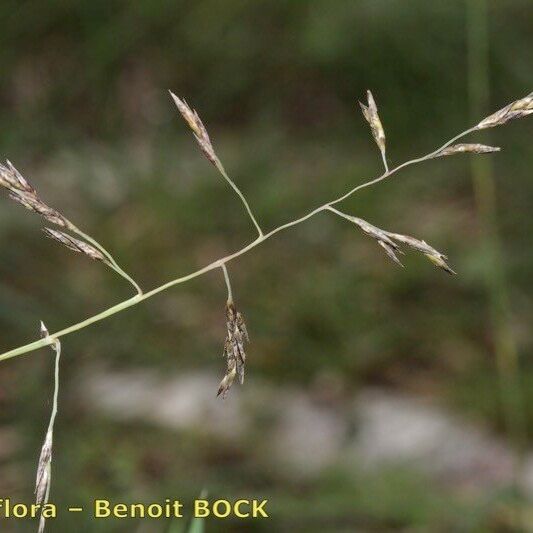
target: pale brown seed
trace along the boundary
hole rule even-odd
[[[386,147],[386,141],[385,134],[378,112],[377,106],[370,90],[367,90],[367,99],[368,105],[366,106],[360,102],[359,102],[364,116],[371,128],[372,135],[382,154],[385,155]]]
[[[48,228],[44,228],[43,230],[46,236],[62,244],[71,250],[85,255],[91,259],[96,261],[100,261],[107,264],[107,261],[105,257],[99,250],[85,242],[71,236],[66,233]]]
[[[203,123],[198,114],[195,110],[191,109],[184,99],[181,99],[171,91],[169,91],[179,111],[190,127],[202,151],[206,157],[212,164],[216,166],[218,162],[218,159],[213,148],[209,135]]]
[[[447,156],[452,155],[459,153],[467,153],[482,154],[496,152],[500,151],[500,147],[496,147],[480,144],[476,144],[463,143],[459,144],[456,144],[448,147],[436,154],[435,157]]]
[[[476,129],[484,129],[498,126],[504,124],[510,120],[521,118],[533,113],[533,92],[523,98],[515,101],[494,113],[480,122],[476,127]]]

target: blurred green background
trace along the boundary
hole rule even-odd
[[[247,384],[232,389],[225,403],[213,398],[223,371],[225,285],[217,271],[175,288],[121,314],[63,339],[62,386],[54,449],[52,500],[60,506],[89,504],[96,497],[148,502],[173,497],[189,502],[205,487],[213,498],[269,498],[269,521],[208,520],[205,531],[525,531],[532,522],[533,462],[527,452],[533,429],[532,301],[531,122],[525,119],[491,131],[488,139],[503,151],[476,164],[467,155],[437,160],[404,170],[390,181],[365,190],[343,203],[341,209],[388,230],[420,237],[447,254],[458,276],[450,278],[415,253],[405,256],[405,269],[398,269],[375,243],[347,222],[325,213],[273,238],[229,266],[236,302],[246,317],[251,337]],[[485,1],[315,0],[284,2],[252,0],[37,2],[3,0],[0,5],[0,151],[35,185],[45,199],[106,246],[146,289],[198,268],[247,244],[255,234],[237,198],[199,151],[166,91],[171,89],[199,110],[224,166],[246,194],[264,228],[271,229],[298,216],[381,172],[379,154],[357,105],[368,87],[375,93],[386,134],[391,165],[428,152],[498,108],[532,91],[533,6],[530,0]],[[0,335],[3,351],[37,338],[40,319],[54,332],[129,297],[128,285],[101,266],[69,253],[41,235],[39,220],[6,198],[0,209]],[[433,472],[437,454],[408,461],[380,461],[369,467],[361,450],[347,468],[346,453],[365,426],[353,404],[366,394],[394,405],[421,405],[452,420],[455,430],[493,442],[507,462],[497,483],[482,477],[498,462],[491,456],[472,470],[473,487],[448,471]],[[31,502],[35,467],[49,414],[52,385],[51,352],[43,350],[0,364],[0,496]],[[62,514],[48,525],[48,531],[164,532],[176,525],[163,521],[94,521],[88,516]],[[297,423],[328,442],[329,459],[310,471],[321,440],[289,468],[269,445],[282,446]],[[35,522],[1,520],[1,531],[33,531]],[[407,425],[392,425],[380,439],[388,442],[411,432]],[[521,455],[515,472],[507,463]],[[295,436],[286,445],[301,448]],[[529,492],[522,481],[529,471]]]

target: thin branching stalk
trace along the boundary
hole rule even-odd
[[[52,334],[53,338],[59,338],[116,314],[176,285],[183,283],[200,276],[225,264],[249,251],[276,234],[291,227],[295,226],[307,220],[331,206],[341,202],[360,190],[378,183],[393,175],[403,168],[426,161],[435,157],[439,151],[449,146],[459,139],[476,130],[474,126],[457,135],[436,150],[426,155],[407,161],[388,171],[376,178],[360,184],[341,196],[317,207],[303,216],[281,225],[264,234],[234,253],[219,259],[198,270],[184,276],[172,280],[143,294],[139,294],[87,319]],[[0,355],[0,361],[21,355],[38,349],[49,344],[51,340],[41,339],[4,353]]]
[[[179,111],[192,131],[195,138],[202,152],[209,162],[214,165],[222,176],[236,193],[243,204],[260,237],[263,237],[263,232],[247,200],[235,182],[230,178],[216,153],[209,135],[205,126],[197,112],[189,106],[185,100],[180,98],[171,91],[169,91],[172,98]]]
[[[50,238],[75,252],[86,256],[95,261],[99,261],[112,269],[134,286],[138,294],[142,294],[140,287],[117,263],[110,253],[97,241],[83,232],[64,215],[56,209],[48,205],[40,196],[37,191],[14,166],[8,159],[5,164],[0,164],[0,186],[7,190],[10,198],[27,209],[39,215],[43,222],[57,227],[55,229],[48,227],[43,228],[44,233]],[[71,233],[77,234],[82,240],[73,237]]]
[[[252,211],[248,202],[241,191],[234,182],[229,176],[223,166],[217,158],[216,167],[224,178],[234,190],[244,205],[246,210],[256,229],[258,233],[259,237],[263,237],[264,234]]]
[[[58,410],[59,382],[59,374],[61,351],[61,345],[60,341],[54,338],[50,338],[49,333],[43,322],[41,322],[41,336],[50,339],[52,348],[55,354],[54,383],[53,404],[48,426],[43,445],[42,446],[38,464],[35,487],[36,503],[44,507],[48,503],[50,493],[52,477],[52,467],[54,428],[55,421]],[[46,519],[43,513],[41,513],[38,530],[38,533],[43,533],[45,527]]]
[[[442,151],[449,147],[458,140],[475,131],[505,123],[509,120],[527,116],[533,112],[533,93],[510,104],[476,125],[460,133],[435,150],[425,155],[407,161],[385,172],[379,176],[356,186],[342,195],[313,209],[303,216],[281,225],[266,233],[259,231],[259,236],[253,241],[234,253],[218,259],[207,265],[195,271],[167,282],[143,294],[138,294],[134,297],[117,304],[95,315],[52,334],[50,338],[41,339],[27,344],[6,352],[0,355],[0,361],[28,353],[50,344],[52,338],[57,339],[114,315],[140,303],[176,285],[181,284],[221,267],[240,256],[246,253],[276,234],[287,229],[300,224],[316,215],[345,200],[358,191],[376,184],[390,177],[405,168],[440,156]],[[202,150],[208,159],[214,164],[217,159],[206,131],[197,114],[176,97],[175,101],[182,114],[191,127]]]
[[[139,295],[142,295],[143,291],[142,290],[136,281],[119,266],[113,256],[99,243],[94,239],[76,227],[72,230],[99,250],[100,250],[109,261],[108,265],[116,272],[131,284],[136,290]]]

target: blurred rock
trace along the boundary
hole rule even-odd
[[[315,475],[336,462],[346,440],[348,424],[346,417],[329,406],[318,404],[302,391],[284,391],[280,394],[283,407],[279,413],[272,435],[272,446],[274,454],[281,466],[289,468],[292,474],[301,473],[307,476]]]
[[[159,377],[147,371],[123,372],[96,371],[84,372],[82,399],[92,408],[116,419],[148,421],[172,430],[189,430],[222,440],[232,440],[241,444],[254,443],[254,435],[261,435],[262,449],[274,467],[293,476],[314,477],[331,467],[342,465],[348,469],[373,468],[403,465],[431,474],[440,481],[456,487],[477,490],[495,490],[512,484],[514,456],[505,443],[474,426],[456,418],[442,408],[407,396],[379,389],[367,389],[360,392],[355,399],[324,401],[320,395],[289,387],[270,387],[248,382],[245,388],[235,389],[225,402],[215,398],[219,378],[206,373],[188,373],[173,377]],[[528,455],[521,481],[528,494],[533,498],[533,454]]]
[[[102,371],[92,373],[84,379],[84,398],[90,405],[115,418],[126,420],[139,419],[155,423],[164,427],[177,430],[192,429],[226,438],[239,438],[247,426],[239,398],[235,397],[230,401],[223,402],[215,397],[219,381],[215,376],[204,374],[184,374],[168,379],[159,378],[155,375],[145,371],[134,371],[121,373]]]
[[[459,420],[434,405],[426,404],[419,400],[401,395],[380,390],[366,390],[359,394],[355,404],[358,432],[352,444],[351,451],[356,462],[368,466],[384,465],[388,463],[413,465],[420,469],[437,475],[441,479],[452,483],[477,487],[495,487],[508,485],[511,480],[513,468],[513,457],[510,451],[502,442]]]

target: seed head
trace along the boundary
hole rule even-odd
[[[20,190],[13,190],[9,195],[11,199],[19,203],[27,209],[40,215],[49,222],[58,226],[68,228],[74,228],[73,224],[60,213],[46,204],[35,194]]]
[[[217,166],[218,159],[215,153],[207,131],[197,112],[189,107],[185,100],[180,98],[170,91],[169,91],[179,111],[190,127],[202,151],[206,157],[213,165]]]
[[[479,144],[474,144],[462,143],[453,145],[452,145],[439,152],[435,157],[446,156],[453,155],[459,153],[467,153],[482,154],[495,152],[500,151],[500,147],[496,147]]]
[[[8,190],[10,198],[24,206],[27,209],[37,213],[51,223],[65,228],[74,229],[75,227],[69,220],[56,210],[50,207],[40,199],[36,191],[25,179],[9,161],[6,161],[6,166],[0,164],[0,185]]]
[[[85,242],[75,238],[64,232],[48,228],[44,228],[43,230],[46,236],[62,244],[71,250],[85,255],[91,259],[96,261],[100,261],[107,264],[107,261],[103,254],[97,249],[91,245]]]
[[[227,370],[225,375],[220,384],[217,395],[220,395],[225,398],[234,381],[237,376],[242,385],[244,381],[245,364],[246,360],[245,344],[249,342],[249,338],[245,322],[243,316],[236,308],[233,302],[228,302],[226,306],[226,323],[227,333],[224,345],[223,355],[227,361]]]
[[[434,264],[445,271],[450,274],[457,274],[449,266],[446,262],[447,257],[443,254],[423,241],[410,236],[388,232],[387,233],[388,236],[395,241],[403,243],[417,251],[422,253]]]
[[[359,102],[364,116],[371,128],[372,134],[383,156],[385,155],[386,148],[385,141],[386,141],[385,134],[381,121],[379,117],[376,103],[370,89],[367,92],[367,106],[360,102]]]
[[[9,160],[6,160],[6,166],[0,164],[0,185],[11,191],[16,190],[23,191],[29,193],[35,194],[35,190],[33,188],[18,171]]]
[[[533,113],[533,92],[522,99],[515,101],[494,113],[480,122],[475,129],[484,129],[502,125],[509,121],[509,120],[521,118]]]
[[[447,257],[424,241],[410,236],[389,232],[381,229],[360,218],[348,215],[332,208],[332,211],[345,218],[351,221],[359,227],[368,235],[376,240],[390,258],[398,265],[404,267],[398,258],[397,253],[404,254],[398,243],[404,244],[417,251],[423,254],[433,263],[437,266],[450,274],[456,274],[446,262]]]
[[[403,253],[397,244],[389,236],[386,232],[362,219],[357,217],[346,215],[346,217],[363,230],[366,234],[375,239],[378,243],[385,251],[388,257],[394,261],[398,265],[403,267],[403,265],[396,254],[399,253]]]

